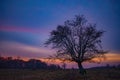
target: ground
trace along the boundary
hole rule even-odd
[[[20,70],[16,69],[0,69],[0,80],[83,80],[83,77],[77,72],[79,71],[74,69],[70,70],[31,70],[23,69],[25,70],[21,69]],[[88,69],[87,72],[87,77],[88,79],[86,80],[120,80],[120,69],[112,68],[114,69]]]

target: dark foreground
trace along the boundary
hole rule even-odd
[[[8,69],[4,70],[6,69],[0,69],[0,80],[83,80],[83,78],[78,72],[78,70],[29,70],[25,69],[27,70],[22,70]],[[120,69],[91,69],[87,70],[87,76],[88,80],[120,80]]]

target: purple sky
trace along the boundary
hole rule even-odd
[[[4,56],[17,56],[33,58],[47,57],[47,56],[52,54],[56,52],[55,51],[47,48],[43,45],[46,40],[48,39],[50,31],[56,28],[57,25],[62,24],[67,20],[69,19],[73,19],[74,15],[81,14],[82,14],[87,18],[88,22],[92,23],[96,23],[98,29],[102,29],[106,31],[105,35],[103,37],[103,48],[110,51],[111,53],[115,53],[119,54],[120,52],[120,36],[119,38],[120,30],[120,1],[118,0],[1,0],[0,3],[0,54]]]

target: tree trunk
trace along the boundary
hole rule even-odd
[[[86,71],[83,67],[81,62],[78,62],[79,72],[82,76],[83,76],[84,80],[87,80]]]
[[[79,69],[79,73],[83,75],[86,74],[86,70],[83,68],[82,63],[79,62],[78,65]]]

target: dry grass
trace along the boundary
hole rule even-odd
[[[7,70],[9,69],[5,70],[1,69],[0,72],[0,80],[83,80],[83,78],[78,72],[78,70],[14,70],[16,69]],[[120,80],[120,69],[96,69],[92,70],[87,70],[87,76],[88,80]]]

